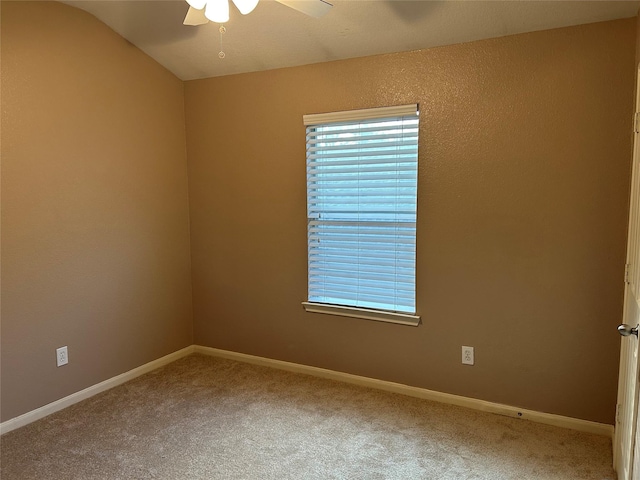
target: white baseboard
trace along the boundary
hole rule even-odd
[[[70,395],[32,411],[1,423],[0,424],[0,435],[21,427],[40,419],[74,404],[140,376],[195,352],[195,347],[192,345],[136,368]]]
[[[571,429],[584,432],[606,436],[613,438],[614,426],[575,418],[523,409],[507,405],[480,400],[401,384],[304,365],[213,348],[195,345],[195,352],[218,357],[295,372],[396,393],[419,398],[468,408],[511,417],[524,419],[534,422]]]
[[[192,345],[156,360],[29,412],[4,422],[0,424],[0,435],[26,425],[65,408],[179,359],[193,353],[197,353],[229,359],[348,383],[424,399],[527,420],[540,423],[606,436],[613,437],[614,427],[610,425],[558,415],[522,409],[515,407],[401,384],[304,365],[197,345]]]

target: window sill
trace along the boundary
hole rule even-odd
[[[310,302],[301,302],[307,312],[314,313],[327,314],[350,317],[383,322],[398,324],[417,327],[421,321],[421,316],[398,313],[364,309],[353,307],[337,306]]]

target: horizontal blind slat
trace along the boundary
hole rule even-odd
[[[390,118],[381,119],[374,119],[359,122],[353,121],[338,122],[328,125],[318,125],[312,126],[306,130],[308,136],[327,135],[331,134],[338,135],[343,134],[347,135],[352,134],[357,134],[365,136],[374,132],[382,132],[392,130],[406,130],[410,132],[415,132],[418,128],[418,118]]]
[[[330,125],[318,125],[308,128],[306,132],[308,139],[313,140],[320,138],[324,138],[334,141],[338,141],[345,137],[360,136],[365,138],[370,135],[385,134],[388,132],[397,132],[400,137],[404,132],[408,136],[412,135],[417,136],[418,132],[418,124],[416,119],[405,119],[392,118],[383,120],[376,120],[365,122],[343,122]]]
[[[359,158],[355,163],[352,157],[348,157],[345,159],[342,157],[330,158],[322,156],[317,160],[313,158],[307,163],[307,167],[315,167],[320,165],[335,166],[341,166],[343,165],[350,166],[355,164],[358,165],[362,163],[367,165],[384,164],[404,164],[406,163],[414,165],[416,164],[415,154],[396,154],[392,160],[384,156],[381,158]]]
[[[353,166],[348,168],[344,167],[338,168],[320,166],[308,169],[308,174],[317,177],[321,179],[325,176],[343,175],[352,174],[357,174],[359,178],[365,175],[376,173],[387,173],[390,166],[380,165],[365,166]],[[394,168],[396,172],[414,172],[415,168],[413,165],[398,165]],[[376,179],[384,178],[388,178],[393,182],[398,177],[394,175],[393,177],[379,175]]]
[[[307,145],[308,153],[308,158],[313,158],[318,157],[327,158],[324,156],[334,156],[335,153],[340,152],[347,157],[354,156],[371,152],[388,152],[386,153],[397,152],[398,154],[407,153],[413,153],[417,151],[416,143],[410,139],[404,139],[401,141],[388,141],[344,142],[328,145],[324,143],[311,143]]]
[[[385,181],[387,182],[399,180],[417,180],[417,175],[413,172],[405,172],[394,175],[395,176],[378,174],[378,175],[373,174],[363,175],[365,174],[349,175],[334,174],[327,177],[332,182],[338,182],[342,181],[349,182],[377,181],[378,182]],[[310,182],[312,185],[317,184],[323,180],[323,178],[314,175]]]
[[[313,274],[318,275],[327,274],[336,277],[344,277],[348,278],[352,275],[360,276],[364,279],[373,279],[378,278],[382,279],[396,276],[399,278],[403,277],[411,273],[411,269],[401,268],[397,265],[370,265],[360,264],[356,270],[353,265],[347,264],[334,264],[330,265],[323,263],[319,265],[311,262],[310,270]]]

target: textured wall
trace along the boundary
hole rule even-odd
[[[195,341],[199,344],[323,367],[521,407],[613,424],[620,339],[615,329],[621,318],[631,143],[630,128],[634,85],[635,18],[515,36],[413,52],[186,82],[185,93],[190,189]],[[306,212],[303,114],[409,103],[419,102],[421,111],[418,224],[417,305],[424,324],[416,328],[304,312],[300,304],[306,296]],[[476,348],[476,366],[461,366],[460,345],[470,345]]]
[[[637,16],[636,19],[637,24],[636,33],[636,64],[640,64],[640,16]]]
[[[192,326],[183,83],[89,14],[56,2],[2,2],[2,148],[2,317],[1,330],[2,420],[6,420],[192,344]],[[58,369],[55,365],[55,348],[68,344],[70,363]]]

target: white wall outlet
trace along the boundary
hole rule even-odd
[[[56,350],[57,366],[59,367],[68,364],[68,351],[67,346],[64,346],[57,349]]]
[[[474,365],[474,347],[466,346],[462,346],[462,364],[469,365]]]

